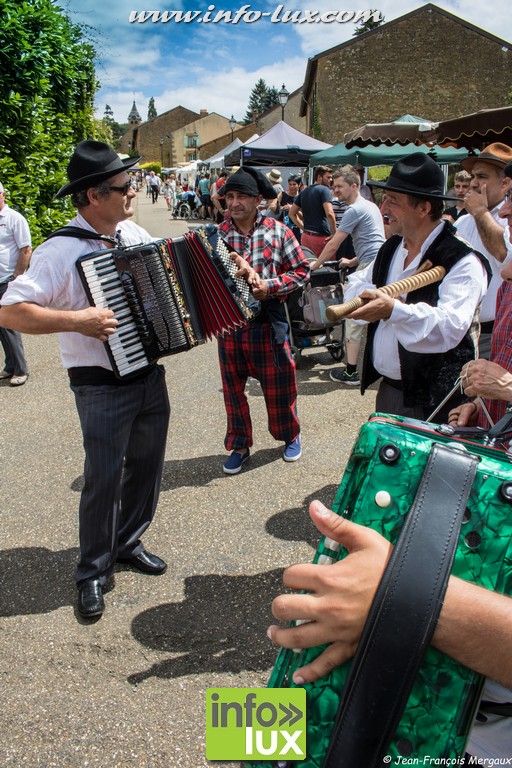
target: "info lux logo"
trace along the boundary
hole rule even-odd
[[[206,705],[206,756],[208,760],[261,760],[284,759],[290,761],[300,761],[306,759],[306,690],[300,689],[211,688],[207,690]]]

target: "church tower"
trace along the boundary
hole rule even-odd
[[[142,120],[140,115],[136,106],[135,99],[134,101],[131,110],[128,116],[129,125],[135,128],[141,124]]]

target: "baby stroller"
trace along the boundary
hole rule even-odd
[[[179,195],[172,215],[176,218],[188,220],[192,218],[195,219],[199,219],[199,207],[201,204],[194,192],[186,192]]]
[[[325,347],[336,362],[341,361],[344,354],[344,344],[345,328],[343,319],[336,322],[328,321],[325,314],[328,305],[343,303],[342,275],[339,269],[338,262],[325,262],[321,268],[311,273],[310,281],[303,289],[292,292],[284,304],[289,330],[290,347],[297,366],[300,367],[301,355],[305,349]],[[307,259],[315,260],[317,256],[306,248],[302,248]]]

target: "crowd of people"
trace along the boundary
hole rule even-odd
[[[316,168],[311,186],[292,173],[284,184],[279,168],[264,174],[248,167],[222,172],[215,181],[201,174],[190,192],[198,198],[203,218],[217,218],[220,234],[230,249],[238,272],[261,303],[261,313],[246,326],[219,339],[219,361],[227,419],[225,475],[237,475],[250,459],[252,427],[245,387],[249,375],[260,381],[267,409],[269,432],[283,444],[283,460],[295,463],[302,455],[296,374],[283,307],[289,293],[302,289],[313,272],[328,260],[353,269],[345,286],[345,299],[360,296],[364,305],[348,317],[345,368],[330,373],[332,381],[364,390],[378,380],[377,411],[424,419],[441,404],[436,420],[464,426],[502,417],[512,396],[512,360],[510,338],[512,323],[512,204],[512,148],[494,142],[477,156],[468,156],[454,180],[455,196],[446,195],[443,172],[430,156],[417,152],[395,163],[386,182],[362,181],[360,168]],[[118,322],[112,310],[91,307],[74,265],[78,257],[100,248],[151,242],[151,235],[131,221],[135,192],[128,171],[140,158],[121,159],[103,142],[85,140],[76,147],[68,167],[68,181],[55,196],[69,196],[78,213],[69,226],[31,252],[30,235],[23,217],[7,207],[0,184],[0,326],[6,361],[1,375],[15,387],[26,382],[28,373],[20,333],[58,333],[63,366],[67,369],[83,434],[86,472],[79,508],[80,559],[77,566],[78,610],[83,618],[100,618],[116,562],[126,563],[146,574],[163,575],[167,563],[145,550],[141,538],[153,519],[158,503],[170,410],[163,366],[154,363],[126,381],[115,377],[103,343],[116,333]],[[314,501],[310,513],[320,532],[340,542],[351,554],[334,570],[316,566],[298,566],[284,573],[287,586],[310,593],[277,598],[273,613],[281,620],[312,618],[314,623],[268,630],[272,641],[289,649],[329,643],[328,651],[294,676],[297,683],[313,681],[353,654],[390,551],[390,544],[379,534],[343,520]],[[512,661],[508,649],[512,634],[511,596],[500,596],[451,577],[434,645],[490,679],[489,696],[498,704],[512,702]],[[512,756],[511,730],[502,717],[479,730],[470,747],[472,754],[494,757]],[[390,298],[381,287],[432,266],[444,267],[444,278],[399,298]],[[144,182],[154,204],[162,193],[170,211],[177,196],[176,180],[149,173]],[[368,327],[361,366],[359,360],[364,325]],[[321,612],[312,606],[312,595],[322,595]],[[314,252],[314,261],[305,258],[302,247]],[[372,195],[383,194],[379,207]],[[453,389],[460,378],[463,391]]]

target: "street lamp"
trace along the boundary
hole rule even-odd
[[[233,115],[232,115],[230,119],[228,124],[231,131],[231,142],[233,141],[233,137],[234,129],[236,125],[236,121]]]
[[[289,93],[286,88],[284,82],[281,89],[278,93],[278,97],[282,112],[282,121],[284,121],[284,109],[288,101]]]
[[[161,162],[161,166],[162,168],[164,163],[163,158],[163,151],[164,139],[162,138],[160,138],[160,148]]]

